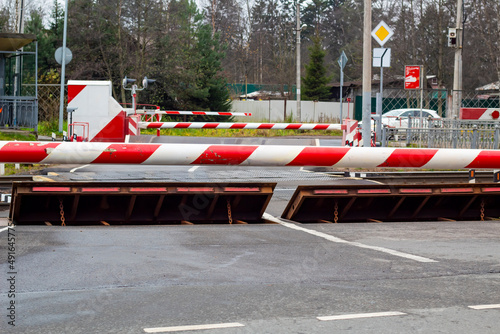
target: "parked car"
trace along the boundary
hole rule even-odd
[[[398,109],[392,110],[382,115],[382,124],[390,128],[407,128],[409,123],[409,117],[412,117],[412,127],[420,127],[420,117],[422,117],[422,122],[424,127],[428,125],[428,119],[436,120],[441,118],[436,111],[428,109],[408,108],[404,109]],[[374,125],[374,121],[372,118],[371,123],[372,129]],[[362,127],[362,122],[358,122],[359,126]]]

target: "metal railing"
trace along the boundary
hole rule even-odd
[[[405,128],[384,128],[382,136],[382,146],[387,146],[389,141],[393,141],[406,140],[406,146],[417,147],[440,148],[479,149],[500,149],[500,122],[496,121],[481,121],[459,120],[440,119],[438,120],[428,120],[423,127],[411,127],[412,121],[408,122],[409,126]]]
[[[0,127],[21,128],[21,127],[37,129],[38,119],[38,103],[36,97],[20,97],[2,96],[0,99],[0,106],[1,110],[0,115]]]

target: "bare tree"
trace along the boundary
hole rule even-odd
[[[483,68],[480,73],[490,80],[500,81],[500,3],[496,0],[477,0],[470,3],[469,16],[466,27],[469,29],[470,33],[465,35],[465,41],[469,42],[473,45],[470,56],[471,61]],[[488,68],[491,71],[488,73]],[[494,77],[492,75],[493,71]]]

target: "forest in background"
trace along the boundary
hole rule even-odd
[[[82,80],[111,80],[114,84],[114,95],[123,102],[128,96],[120,84],[124,76],[140,79],[144,76],[156,79],[155,89],[147,90],[143,100],[160,105],[165,108],[210,110],[226,110],[228,93],[226,83],[272,84],[284,90],[295,83],[296,40],[295,1],[283,0],[142,0],[70,0],[68,12],[68,47],[73,51],[73,59],[67,67],[67,78]],[[382,19],[393,28],[395,34],[385,46],[392,49],[392,67],[384,70],[384,81],[403,75],[404,65],[425,65],[426,75],[437,75],[438,85],[451,90],[453,79],[454,49],[447,47],[447,28],[455,26],[456,12],[456,0],[373,0],[373,27]],[[323,60],[329,82],[339,82],[340,73],[337,60],[343,50],[349,59],[345,70],[345,81],[360,81],[362,76],[363,0],[310,0],[301,2],[301,20],[306,26],[302,33],[302,77],[309,62],[314,39],[318,38],[325,53]],[[464,1],[463,87],[467,90],[500,80],[500,2],[496,0]],[[62,45],[63,7],[57,2],[40,5],[33,1],[29,7],[25,22],[25,32],[37,34],[39,53],[39,80],[43,83],[58,83],[60,67],[54,60],[54,50]],[[0,10],[0,32],[15,32],[15,0],[2,0],[3,4]]]

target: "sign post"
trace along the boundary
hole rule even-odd
[[[423,71],[422,66],[418,65],[406,65],[405,68],[405,79],[404,83],[405,89],[414,90],[420,89],[420,126],[423,126],[422,120],[423,98],[423,94],[422,75]]]
[[[344,71],[343,71],[348,59],[347,58],[344,51],[342,51],[342,53],[338,60],[338,63],[340,67],[340,123],[342,123],[343,117],[343,106],[342,102],[343,98],[343,93]]]
[[[390,67],[391,55],[391,48],[374,48],[373,57],[373,67],[380,67],[380,91],[377,95],[376,114],[377,112],[376,133],[377,138],[381,138],[382,126],[381,122],[383,109],[382,98],[383,100],[383,67]]]
[[[394,32],[384,21],[380,21],[380,23],[374,28],[372,32],[372,36],[379,44],[382,48],[375,48],[373,54],[373,67],[380,67],[380,91],[377,95],[376,113],[377,115],[375,122],[376,124],[376,138],[380,138],[381,134],[382,122],[381,124],[383,107],[382,101],[383,97],[383,67],[390,67],[391,53],[391,48],[383,48],[383,45],[393,36]]]
[[[406,65],[405,68],[405,73],[404,88],[407,89],[420,89],[421,87],[421,66],[417,65]]]

